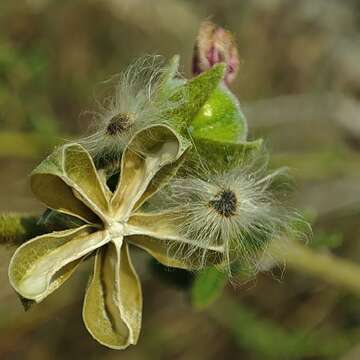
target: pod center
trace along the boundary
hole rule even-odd
[[[133,123],[133,119],[131,115],[126,113],[121,113],[112,117],[108,124],[106,129],[106,133],[111,136],[115,136],[120,134],[129,129]]]
[[[213,200],[209,201],[209,205],[219,214],[222,216],[226,217],[230,217],[234,215],[235,215],[238,201],[236,196],[234,192],[230,190],[222,190],[217,194]]]

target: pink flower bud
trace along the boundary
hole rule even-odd
[[[239,65],[239,57],[234,38],[231,33],[209,21],[206,21],[201,24],[198,34],[194,49],[193,62],[193,74],[196,75],[202,73],[218,63],[226,63],[227,69],[224,80],[227,85],[233,81],[237,73]]]

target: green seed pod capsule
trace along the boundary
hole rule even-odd
[[[216,89],[195,117],[192,122],[190,127],[190,131],[194,139],[203,139],[227,142],[234,142],[245,141],[247,137],[247,121],[240,107],[240,103],[233,93],[223,84]]]

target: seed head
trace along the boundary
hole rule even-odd
[[[224,269],[230,270],[234,263],[241,263],[246,269],[252,273],[259,270],[259,261],[264,253],[269,242],[284,235],[290,231],[296,214],[287,206],[283,204],[279,195],[275,190],[275,186],[284,181],[284,169],[268,172],[266,162],[260,154],[241,160],[229,170],[221,170],[207,169],[203,163],[201,169],[192,170],[187,174],[183,172],[169,184],[167,188],[161,191],[153,205],[158,208],[176,213],[180,233],[193,242],[202,245],[205,249],[211,246],[223,246],[225,250],[223,258]]]
[[[232,190],[228,189],[227,190],[223,190],[218,193],[215,197],[215,199],[209,201],[209,206],[215,210],[218,214],[227,218],[228,218],[235,215],[236,214],[237,206],[237,202],[238,202],[235,194]]]
[[[128,131],[129,129],[132,125],[134,121],[133,117],[129,114],[123,113],[119,113],[121,114],[116,115],[112,118],[111,118],[109,123],[106,129],[106,134],[110,136],[113,136],[120,135],[124,132]]]
[[[97,167],[107,167],[107,163],[115,171],[114,164],[119,163],[122,152],[135,133],[151,125],[169,123],[168,115],[183,99],[173,100],[173,95],[177,89],[175,85],[170,87],[169,80],[165,81],[163,76],[167,70],[160,57],[154,56],[148,56],[138,60],[123,73],[107,82],[110,86],[110,93],[100,105],[100,110],[94,114],[94,119],[91,129],[91,134],[79,141],[90,153],[94,159]]]

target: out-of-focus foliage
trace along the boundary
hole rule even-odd
[[[4,0],[0,2],[0,164],[1,168],[0,207],[2,211],[38,212],[42,210],[28,189],[27,174],[56,143],[85,132],[93,118],[92,113],[108,91],[106,80],[118,73],[137,57],[154,52],[168,58],[177,53],[181,55],[181,70],[189,75],[194,39],[201,21],[209,18],[235,33],[242,61],[237,80],[230,86],[240,99],[249,123],[250,140],[259,137],[264,138],[273,155],[271,160],[274,166],[289,166],[296,183],[294,205],[312,214],[314,238],[308,245],[322,252],[331,252],[357,262],[360,258],[360,42],[360,6],[357,0],[234,0],[201,2],[190,0],[106,0],[102,1]],[[120,354],[123,359],[286,359],[353,360],[360,358],[360,323],[359,298],[311,277],[286,268],[272,269],[272,275],[259,275],[254,282],[226,287],[224,294],[201,313],[192,307],[189,287],[192,279],[186,277],[182,289],[171,284],[183,275],[165,270],[163,278],[148,265],[148,258],[140,251],[134,259],[143,281],[145,298],[143,333],[137,346]],[[0,359],[26,359],[119,358],[118,353],[100,347],[90,339],[81,323],[79,302],[85,285],[88,263],[83,264],[80,273],[55,296],[50,296],[41,307],[34,306],[25,316],[20,304],[7,285],[6,269],[10,258],[9,253],[0,253]],[[271,269],[271,262],[263,266]],[[171,282],[163,281],[166,276]]]
[[[219,297],[225,286],[227,281],[227,277],[225,273],[219,271],[214,267],[210,267],[199,273],[196,278],[192,287],[192,303],[194,307],[200,310],[205,308],[212,304]]]

